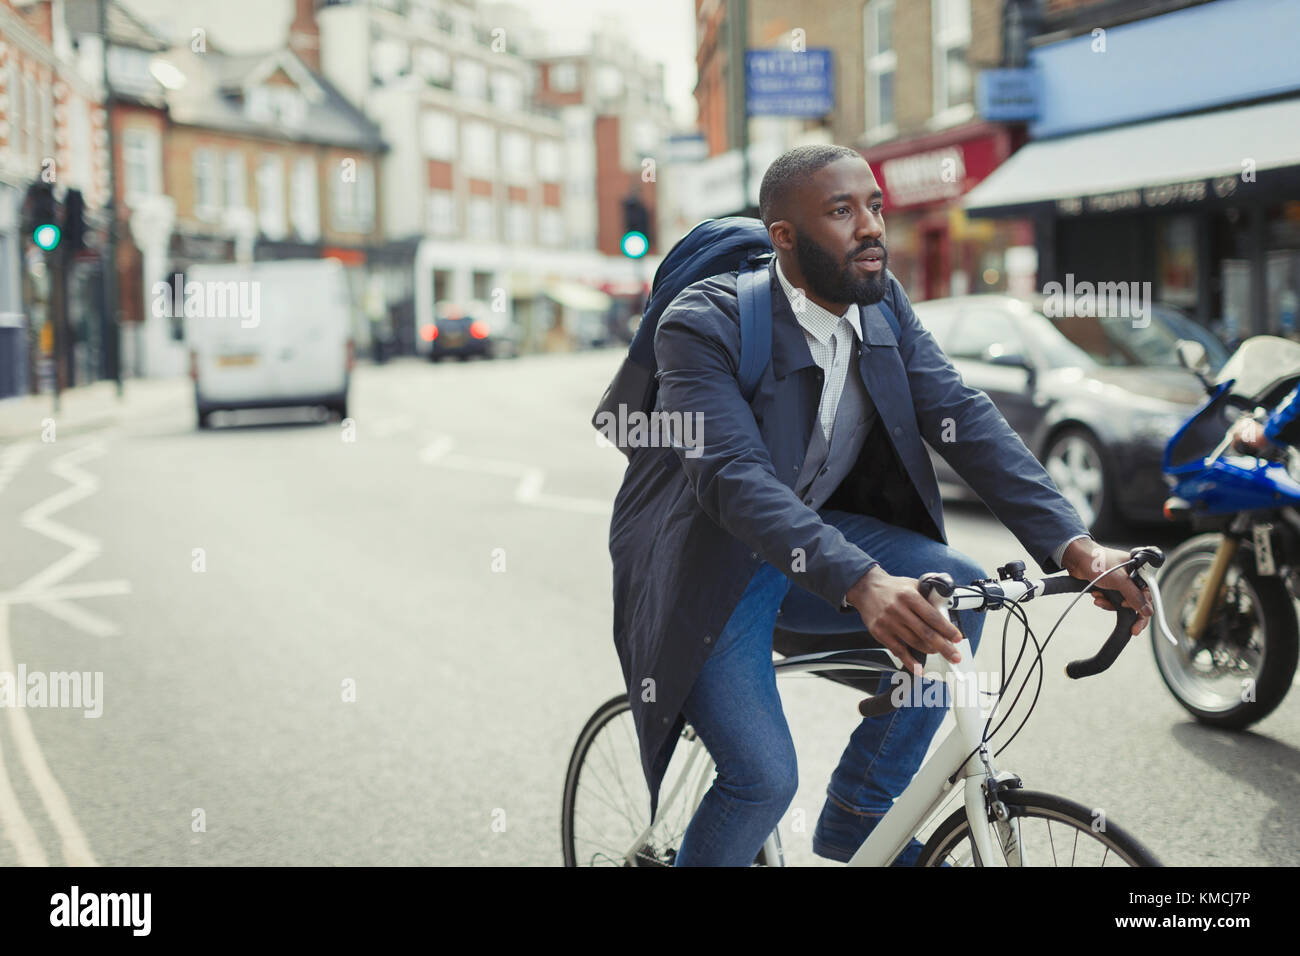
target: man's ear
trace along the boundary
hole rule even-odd
[[[790,251],[795,248],[795,233],[793,224],[787,220],[776,220],[768,226],[769,237],[775,249]]]

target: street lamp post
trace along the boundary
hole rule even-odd
[[[105,305],[109,318],[112,366],[119,400],[123,398],[123,384],[121,354],[121,332],[116,273],[118,258],[115,201],[117,189],[115,136],[112,110],[113,96],[108,61],[109,39],[107,12],[107,0],[98,0],[98,8],[101,39],[102,80],[104,92],[105,123],[107,134],[108,172],[108,196],[104,207],[107,214],[106,259],[103,266],[103,281]]]

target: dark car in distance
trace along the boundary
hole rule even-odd
[[[1155,305],[1144,318],[1076,316],[1048,317],[1042,298],[984,294],[914,302],[917,318],[932,333],[968,385],[985,391],[1095,534],[1112,534],[1122,522],[1160,520],[1166,490],[1159,464],[1166,442],[1204,398],[1197,378],[1178,364],[1174,346],[1191,321],[1168,307]],[[951,494],[970,495],[969,489],[936,452],[932,453],[939,479]],[[1221,345],[1211,356],[1227,356]]]
[[[424,338],[431,343],[430,359],[436,362],[447,357],[458,357],[465,361],[474,356],[493,357],[514,356],[518,354],[517,328],[507,315],[492,311],[486,302],[472,301],[465,304],[443,302],[436,305],[434,311],[434,323],[424,331]]]

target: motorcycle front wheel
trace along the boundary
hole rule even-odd
[[[1194,537],[1176,548],[1160,571],[1159,582],[1170,628],[1178,643],[1175,647],[1155,628],[1149,628],[1157,667],[1166,685],[1181,705],[1201,723],[1226,729],[1240,730],[1266,717],[1280,705],[1291,685],[1295,672],[1300,641],[1295,610],[1283,577],[1257,575],[1249,541],[1243,542],[1224,579],[1224,601],[1211,617],[1200,639],[1194,642],[1185,635],[1222,537],[1219,533]]]

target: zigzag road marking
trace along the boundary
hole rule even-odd
[[[544,469],[513,461],[450,454],[455,442],[448,436],[439,436],[419,451],[418,458],[422,463],[455,470],[518,478],[513,497],[517,503],[533,506],[604,516],[610,516],[613,504],[604,500],[542,493],[545,477]]]

